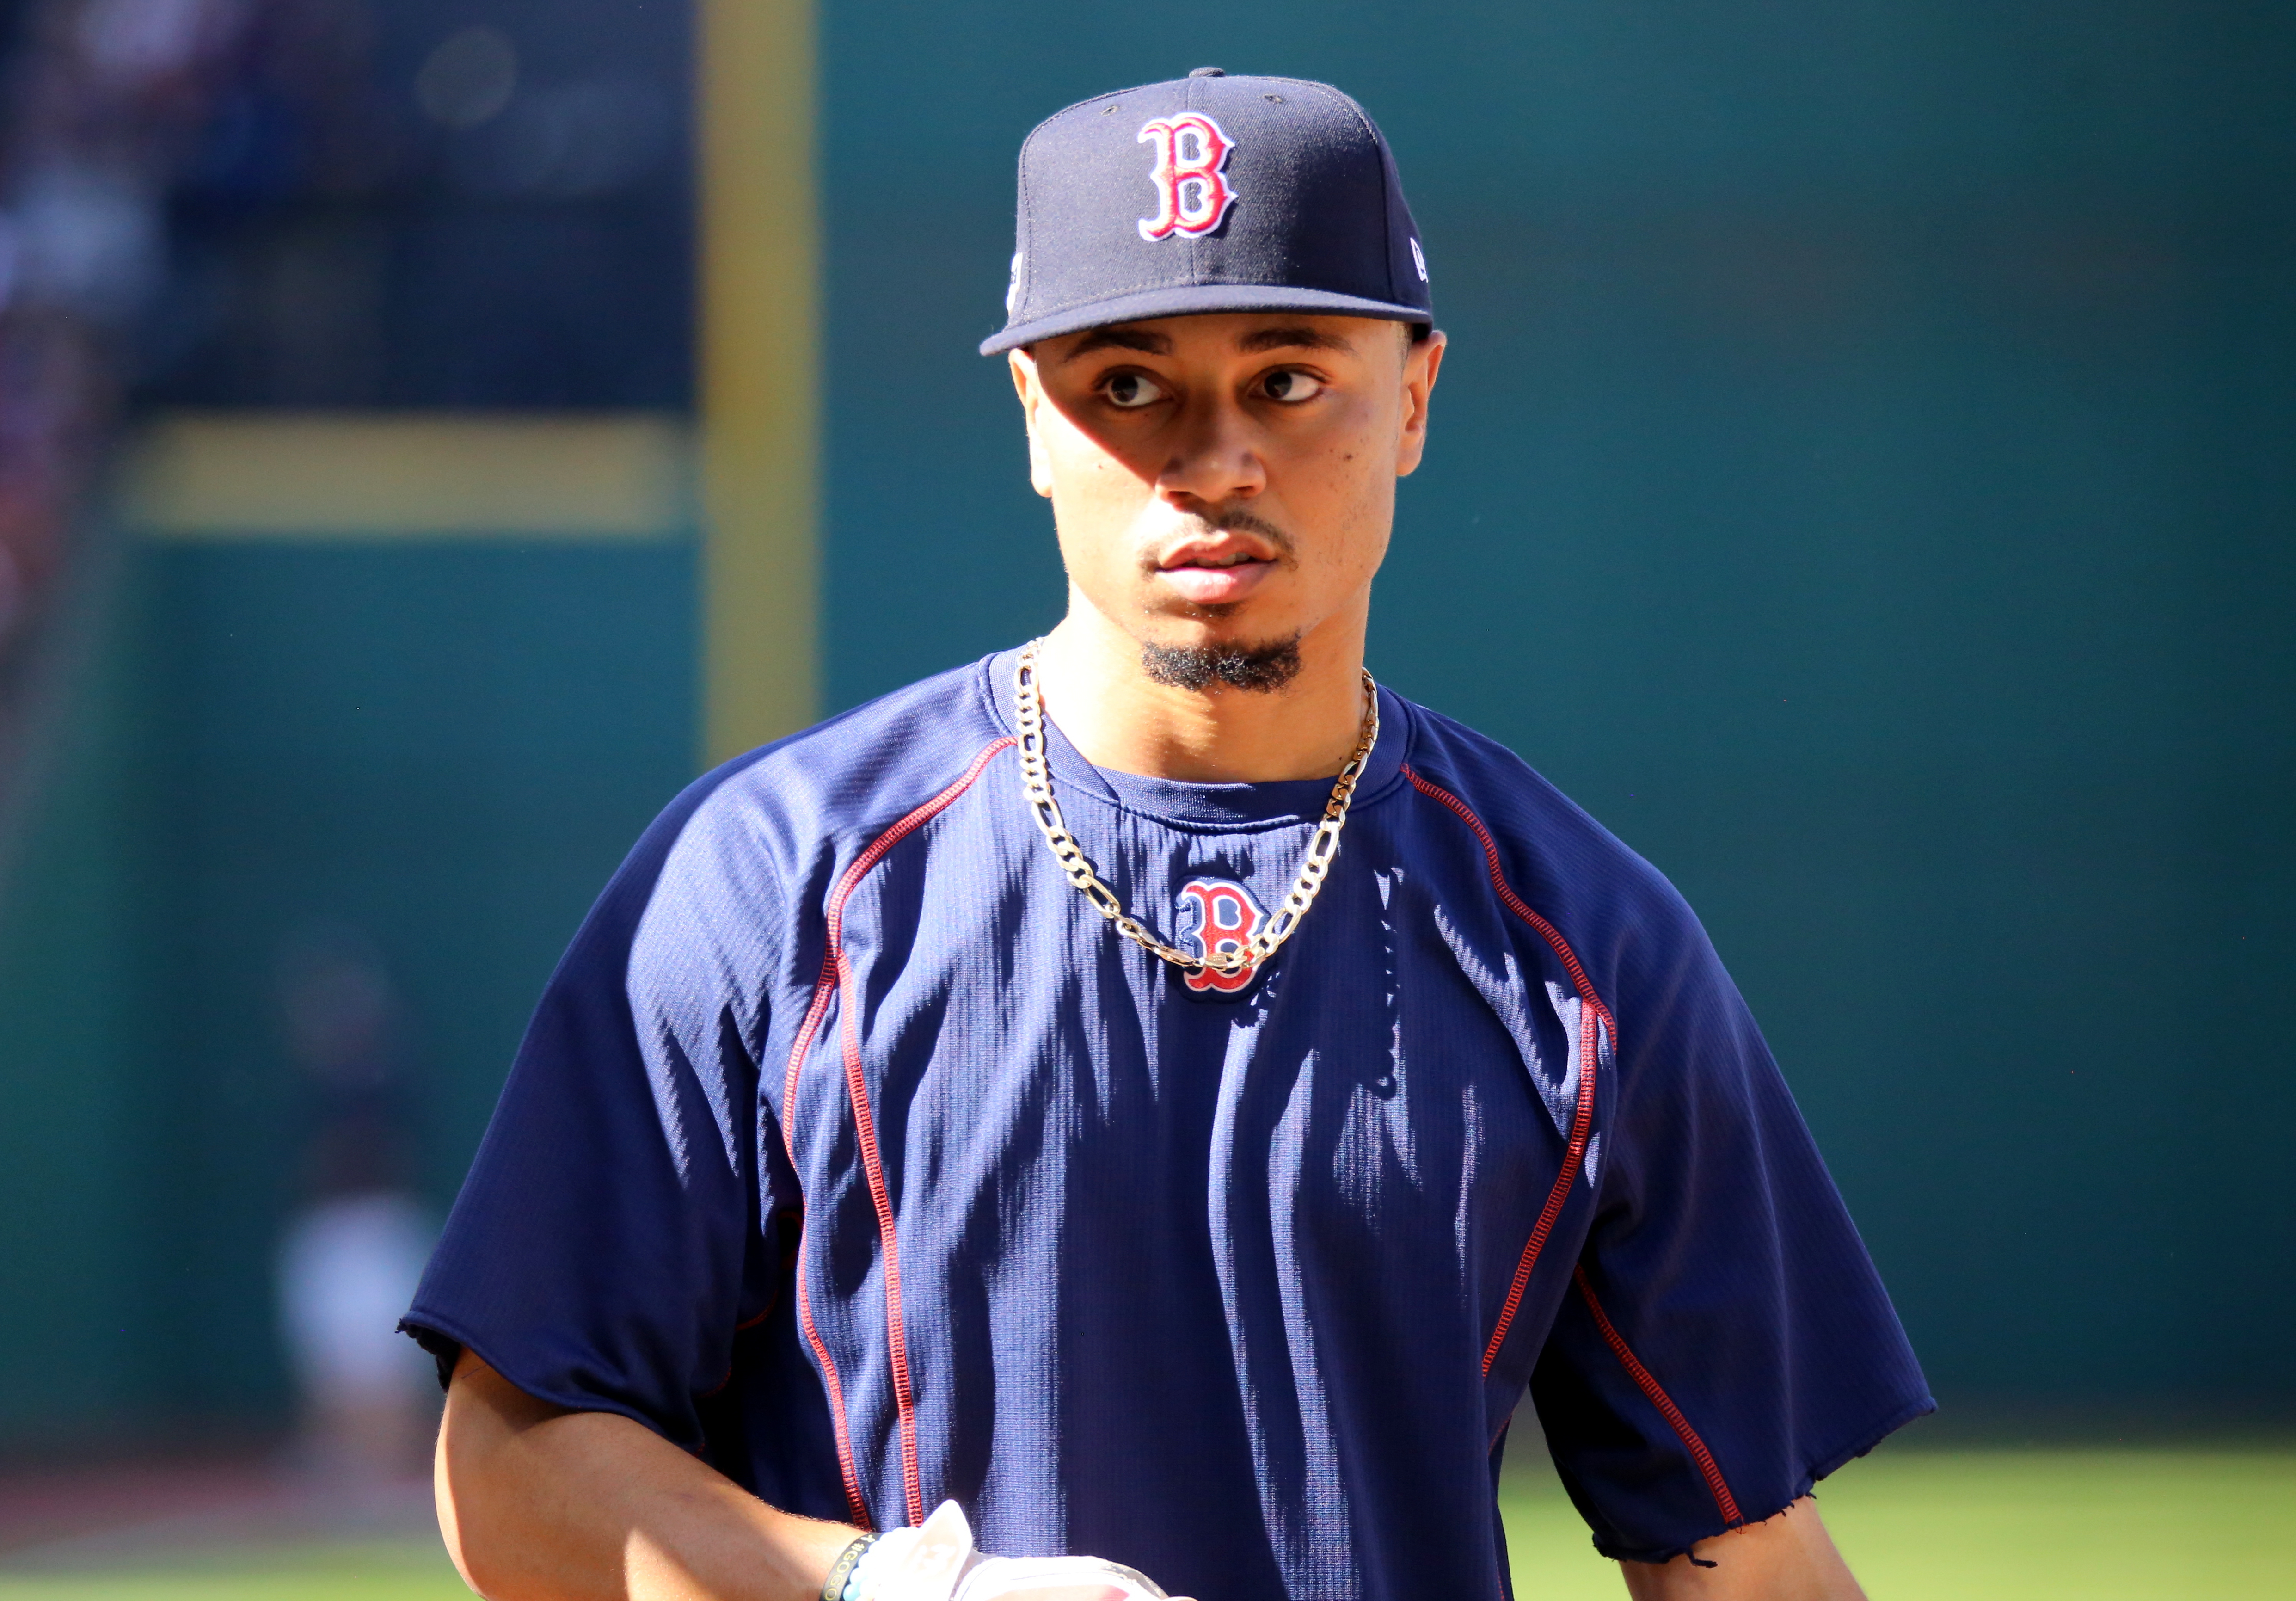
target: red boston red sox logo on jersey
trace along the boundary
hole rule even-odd
[[[1138,220],[1142,238],[1157,242],[1176,235],[1200,237],[1217,228],[1237,197],[1223,172],[1234,145],[1208,115],[1192,111],[1149,121],[1140,130],[1137,142],[1153,144],[1157,159],[1150,177],[1159,193],[1157,215]]]
[[[1185,883],[1177,894],[1179,944],[1188,953],[1201,957],[1225,951],[1242,951],[1259,931],[1266,916],[1244,885],[1226,879],[1199,878]],[[1184,981],[1192,990],[1232,993],[1246,988],[1255,976],[1255,965],[1247,965],[1230,973],[1206,969],[1185,973]]]

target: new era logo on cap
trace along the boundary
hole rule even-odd
[[[1375,125],[1352,99],[1328,86],[1300,79],[1233,76],[1202,68],[1189,76],[1071,105],[1037,127],[1021,148],[1016,242],[1004,328],[980,346],[984,355],[1111,323],[1213,311],[1301,310],[1431,323],[1425,260],[1390,151]]]

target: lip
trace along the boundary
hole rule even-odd
[[[1192,537],[1163,554],[1157,566],[1157,575],[1193,605],[1231,604],[1248,596],[1262,584],[1277,564],[1260,540],[1225,530],[1218,535]]]
[[[1206,606],[1229,604],[1245,599],[1261,585],[1275,569],[1275,562],[1263,560],[1247,560],[1233,566],[1211,567],[1187,565],[1160,569],[1158,576],[1192,604]]]

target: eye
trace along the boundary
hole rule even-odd
[[[1119,372],[1106,378],[1101,385],[1103,392],[1111,404],[1123,409],[1139,409],[1164,398],[1164,391],[1152,379],[1138,372]]]
[[[1270,374],[1262,381],[1261,390],[1269,398],[1283,404],[1297,404],[1312,398],[1325,388],[1323,381],[1303,371],[1293,369],[1283,369]]]

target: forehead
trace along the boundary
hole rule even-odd
[[[1035,351],[1040,361],[1057,365],[1104,352],[1120,350],[1183,359],[1217,360],[1281,351],[1320,351],[1340,356],[1364,355],[1395,339],[1382,330],[1402,325],[1382,319],[1289,312],[1210,313],[1114,324],[1043,341]]]

